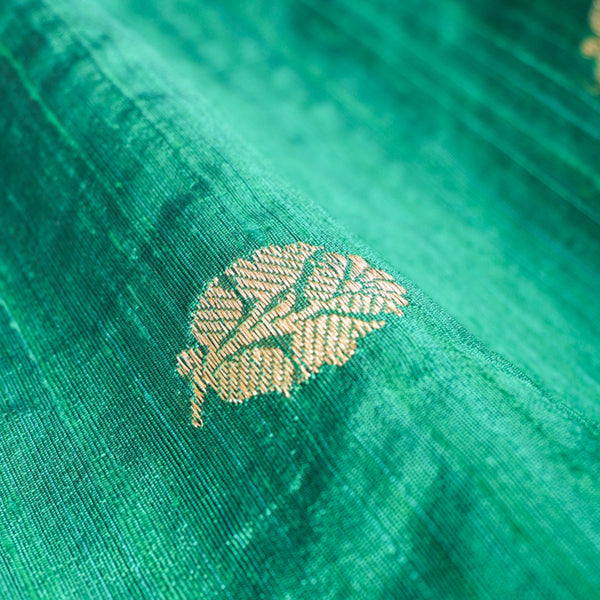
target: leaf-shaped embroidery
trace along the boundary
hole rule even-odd
[[[584,57],[595,60],[596,61],[595,70],[595,75],[596,83],[600,85],[600,0],[594,0],[589,12],[589,22],[590,28],[595,35],[585,38],[581,44],[580,49]]]
[[[288,397],[293,387],[319,371],[323,364],[342,366],[356,351],[357,339],[384,325],[382,313],[403,314],[401,307],[409,304],[403,296],[406,292],[388,273],[372,267],[361,257],[328,252],[322,248],[299,242],[283,247],[271,246],[256,251],[249,260],[240,259],[226,269],[223,275],[212,280],[198,301],[192,318],[191,331],[198,345],[182,352],[178,357],[178,372],[192,383],[194,394],[192,401],[192,421],[195,426],[202,426],[202,405],[207,387],[213,388],[224,401],[240,402],[257,395],[276,391]]]

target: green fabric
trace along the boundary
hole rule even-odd
[[[122,20],[139,30],[184,79],[197,87],[268,159],[274,169],[417,284],[486,345],[509,360],[555,396],[598,421],[600,417],[600,302],[600,234],[598,147],[600,136],[599,100],[592,85],[593,63],[580,57],[579,44],[589,33],[586,21],[590,2],[473,1],[329,2],[221,2],[104,0]]]
[[[588,7],[584,2],[344,2],[77,2],[73,0],[6,0],[0,12],[0,411],[0,598],[600,598],[599,268],[600,256],[597,152],[600,112],[591,82],[593,66],[578,55]],[[232,405],[209,393],[202,430],[190,425],[188,385],[175,373],[175,357],[189,345],[190,310],[210,279],[260,247],[300,242],[358,255],[390,273],[407,288],[407,313],[361,339],[356,354],[342,367],[326,366],[288,398],[273,393]]]

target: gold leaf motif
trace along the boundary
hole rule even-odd
[[[589,16],[589,25],[595,36],[591,36],[583,40],[580,47],[582,55],[587,58],[596,60],[595,73],[596,84],[600,84],[600,0],[594,0],[590,9]]]
[[[341,366],[355,353],[358,339],[384,326],[383,313],[403,314],[401,307],[409,304],[403,296],[406,292],[387,272],[372,267],[359,256],[327,252],[322,248],[299,242],[284,247],[270,246],[256,251],[249,260],[240,259],[211,281],[197,303],[192,317],[191,333],[198,344],[181,352],[177,358],[177,369],[180,375],[190,381],[193,387],[192,424],[202,426],[202,406],[207,388],[212,387],[222,399],[229,402],[241,402],[257,395],[274,392],[289,396],[293,387],[317,373],[324,364]]]

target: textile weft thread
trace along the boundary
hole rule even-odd
[[[351,358],[357,347],[357,339],[386,324],[380,315],[387,313],[404,314],[401,308],[409,303],[403,296],[406,292],[387,272],[372,267],[359,256],[326,252],[323,247],[299,242],[283,247],[272,245],[255,252],[249,260],[240,259],[211,281],[198,301],[192,317],[191,333],[200,346],[188,348],[177,357],[177,370],[181,376],[191,381],[193,387],[192,410],[192,423],[198,427],[203,425],[202,408],[207,387],[212,387],[224,401],[241,402],[259,394],[278,392],[288,397],[294,386],[307,380],[325,364],[341,366]]]

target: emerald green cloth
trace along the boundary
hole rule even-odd
[[[600,598],[600,304],[599,103],[592,81],[593,63],[579,56],[579,42],[588,35],[586,2],[349,2],[253,2],[5,0],[0,6],[0,598],[281,598]],[[405,316],[386,315],[387,325],[359,340],[357,353],[342,367],[328,365],[286,397],[274,392],[231,405],[208,393],[203,429],[190,425],[189,387],[175,372],[177,354],[190,345],[190,310],[211,279],[260,248],[300,242],[363,257],[407,287]]]

